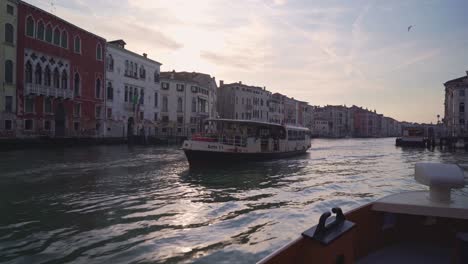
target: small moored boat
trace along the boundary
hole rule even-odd
[[[205,133],[194,135],[188,140],[185,140],[182,147],[191,166],[196,165],[207,164],[211,166],[226,162],[233,163],[241,161],[255,161],[275,159],[288,157],[304,153],[311,147],[310,132],[308,128],[279,124],[262,122],[243,120],[219,119],[208,119],[205,124]]]
[[[404,146],[413,147],[426,147],[426,146],[428,139],[425,135],[425,131],[424,128],[418,127],[407,127],[403,128],[403,134],[401,138],[397,138],[396,141],[396,146],[401,146],[406,147]]]
[[[391,195],[351,211],[345,214],[338,208],[333,208],[334,218],[329,211],[320,216],[319,225],[305,231],[299,238],[268,256],[259,262],[263,264],[270,263],[394,263],[402,264],[407,263],[468,263],[468,197],[458,194],[451,194],[450,188],[463,188],[467,181],[461,168],[457,165],[429,163],[420,163],[415,165],[415,180],[430,187],[429,191],[415,191]]]

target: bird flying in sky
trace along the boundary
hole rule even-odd
[[[413,26],[414,28],[414,25],[410,25],[409,27],[408,25],[407,31],[409,32],[410,31]]]

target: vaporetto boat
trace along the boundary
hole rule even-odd
[[[305,153],[311,147],[310,132],[309,128],[295,126],[245,120],[219,119],[208,119],[205,123],[205,133],[194,135],[189,139],[184,142],[182,147],[191,166],[202,164],[215,164],[223,162],[256,161],[283,158]]]

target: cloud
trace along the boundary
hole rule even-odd
[[[269,25],[268,20],[253,15],[248,17],[244,23],[235,27],[228,27],[219,34],[216,47],[209,50],[205,48],[200,50],[200,57],[214,64],[232,68],[233,67],[243,71],[246,70],[259,70],[267,64],[271,62],[274,51],[272,47],[273,31]]]
[[[165,50],[175,50],[180,49],[183,45],[164,32],[158,27],[153,24],[157,21],[162,24],[166,23],[169,24],[173,23],[176,24],[178,20],[165,18],[157,20],[151,20],[154,16],[151,12],[161,11],[162,10],[150,8],[146,10],[141,9],[136,9],[131,6],[126,6],[124,2],[120,3],[119,5],[115,5],[116,2],[108,3],[106,10],[107,14],[94,13],[88,9],[86,3],[82,0],[75,0],[59,6],[60,15],[75,24],[109,40],[120,39],[125,39],[129,46],[136,47],[155,48]],[[131,10],[125,13],[126,8]]]
[[[371,0],[364,6],[352,25],[352,39],[350,52],[349,57],[349,63],[346,64],[345,69],[346,74],[349,75],[353,73],[353,72],[358,74],[361,76],[363,75],[361,71],[357,68],[352,65],[356,57],[357,53],[367,41],[369,37],[366,33],[363,28],[363,21],[372,6],[373,1]]]
[[[285,5],[287,2],[287,0],[273,0],[274,5],[279,6]]]
[[[100,31],[107,35],[107,37],[112,37],[116,39],[122,38],[126,39],[131,46],[133,41],[140,44],[145,43],[145,46],[152,46],[158,48],[173,50],[180,49],[183,45],[170,37],[166,34],[158,30],[156,30],[150,27],[146,27],[136,23],[128,22],[124,21],[120,23],[119,28],[116,28],[113,22],[109,23],[104,23],[100,25]]]
[[[431,49],[420,53],[410,58],[409,58],[402,63],[390,70],[390,72],[396,71],[400,69],[405,68],[412,65],[429,59],[434,57],[438,55],[441,51],[440,49]]]
[[[233,56],[225,55],[209,51],[201,51],[201,52],[200,56],[205,59],[208,60],[213,63],[220,64],[224,66],[229,67],[239,68],[242,70],[247,70],[251,69],[253,65],[249,63],[249,58],[246,56]]]

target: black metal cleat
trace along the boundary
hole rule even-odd
[[[336,215],[332,217],[330,212],[326,212],[322,214],[317,225],[309,229],[302,233],[303,236],[316,240],[325,245],[329,244],[353,228],[356,224],[346,219],[341,209],[337,207],[330,210]]]

